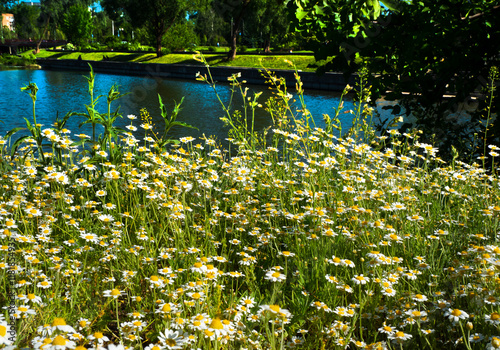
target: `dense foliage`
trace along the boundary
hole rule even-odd
[[[126,14],[136,26],[141,26],[145,25],[155,44],[157,55],[159,58],[162,54],[162,38],[176,22],[185,18],[186,12],[193,4],[187,0],[149,0],[140,2],[133,0],[124,1],[120,0],[103,0],[102,5],[110,15],[116,16],[122,13]]]
[[[63,16],[62,29],[65,34],[67,38],[70,42],[79,46],[83,46],[91,39],[92,29],[92,21],[91,14],[85,5],[77,5],[70,6]]]
[[[381,7],[378,1],[359,0],[355,1],[335,0],[324,1],[308,0],[295,0],[289,4],[295,12],[294,20],[295,28],[307,36],[316,38],[311,44],[322,71],[339,71],[349,74],[359,71],[361,67],[367,67],[370,72],[378,77],[372,81],[376,98],[384,94],[386,99],[399,101],[404,110],[417,116],[421,125],[431,134],[437,129],[444,129],[450,123],[444,116],[463,108],[461,103],[473,104],[472,95],[482,92],[480,88],[486,84],[491,67],[498,64],[500,49],[500,1],[483,1],[455,0],[443,2],[426,0],[418,1],[382,1],[387,7]]]
[[[94,5],[91,9],[91,17],[92,37],[75,44],[84,49],[95,48],[121,49],[129,46],[120,47],[125,41],[135,47],[141,44],[155,46],[160,55],[164,46],[169,50],[191,49],[193,45],[222,46],[230,45],[232,51],[230,55],[233,59],[238,47],[259,47],[267,53],[272,47],[300,48],[300,41],[294,33],[288,33],[289,23],[285,4],[276,0],[254,0],[250,1],[226,0],[183,0],[175,1],[153,0],[147,3],[131,1],[102,0],[103,11],[97,11]],[[75,1],[61,0],[41,0],[41,7],[4,1],[5,8],[14,13],[18,27],[13,34],[20,38],[33,38],[39,42],[43,39],[62,39],[68,37],[59,30],[64,26],[64,16],[71,6],[90,6],[92,1],[82,0]]]

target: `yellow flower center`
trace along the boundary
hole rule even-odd
[[[456,309],[455,309],[450,313],[454,316],[460,316],[462,313],[460,310]]]
[[[280,311],[280,307],[277,305],[269,305],[269,309],[274,312],[276,313]]]
[[[395,333],[395,335],[397,338],[401,338],[404,337],[404,332],[400,331],[399,331]]]
[[[214,319],[213,319],[210,325],[210,328],[217,329],[223,329],[223,325],[220,319],[216,318]]]
[[[500,314],[495,312],[491,314],[490,317],[491,320],[495,321],[500,319]]]
[[[167,338],[165,341],[166,345],[170,347],[173,347],[177,345],[176,341],[173,339]]]
[[[52,325],[53,327],[60,326],[65,326],[66,324],[65,320],[62,318],[55,318]],[[28,294],[28,298],[32,295],[34,299],[34,295],[32,294]]]
[[[94,336],[96,339],[100,339],[104,337],[102,336],[104,336],[102,332],[96,332],[95,331]]]
[[[59,335],[57,336],[56,336],[52,342],[53,345],[58,346],[62,346],[66,345],[67,341],[68,340]]]
[[[113,296],[117,296],[121,294],[120,292],[121,291],[117,289],[113,289],[111,292],[112,297]]]
[[[5,337],[7,333],[7,327],[3,325],[0,325],[0,335],[1,337]]]

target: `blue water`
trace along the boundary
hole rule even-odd
[[[180,102],[183,96],[184,100],[178,120],[191,124],[200,130],[173,127],[170,137],[175,138],[186,136],[200,137],[204,134],[222,140],[227,137],[227,130],[219,119],[224,113],[215,93],[208,84],[195,81],[172,79],[158,79],[143,77],[102,74],[96,74],[94,96],[106,95],[113,84],[117,84],[121,93],[129,92],[130,94],[112,103],[112,111],[119,106],[123,118],[116,120],[116,126],[124,127],[131,122],[125,116],[132,114],[139,116],[141,108],[146,108],[151,116],[158,132],[163,129],[163,121],[160,115],[158,97],[159,93],[170,114],[175,102]],[[61,117],[69,111],[85,113],[85,105],[90,103],[87,80],[83,76],[87,73],[68,71],[28,70],[0,70],[0,136],[13,128],[25,126],[25,118],[32,122],[32,102],[28,94],[21,91],[21,87],[25,86],[30,82],[36,83],[39,89],[37,96],[36,109],[37,122],[43,124],[43,128],[52,126],[57,116]],[[324,127],[323,114],[334,114],[333,108],[338,106],[339,92],[306,91],[304,99],[318,127]],[[86,133],[90,135],[90,125],[79,129],[79,124],[87,119],[74,115],[65,126],[74,133]],[[271,117],[262,109],[258,109],[255,118],[255,128],[261,130],[271,125]],[[271,94],[265,86],[249,86],[248,96],[253,96],[254,92],[263,91],[259,101],[263,106]],[[226,84],[219,84],[217,90],[222,101],[227,104],[231,97],[230,86]],[[97,107],[102,114],[107,110],[106,97],[102,97]],[[341,114],[341,120],[345,126],[350,125],[352,116],[348,114]],[[353,109],[351,101],[346,101],[344,110]],[[241,96],[236,93],[234,100],[240,104]],[[133,124],[139,127],[140,118]],[[297,101],[293,108],[301,108]],[[138,137],[144,132],[139,128]]]

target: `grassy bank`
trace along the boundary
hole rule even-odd
[[[0,56],[0,67],[2,66],[15,67],[15,66],[20,67],[24,67],[34,65],[36,64],[35,56],[30,54],[20,55],[21,56],[3,54],[1,55]]]
[[[315,349],[497,349],[500,342],[499,234],[500,182],[494,170],[456,160],[448,164],[439,159],[439,148],[420,142],[417,129],[401,136],[395,129],[377,137],[367,124],[371,112],[366,103],[366,90],[360,89],[351,127],[337,123],[341,107],[327,119],[325,129],[315,128],[304,104],[298,114],[292,113],[290,97],[279,80],[271,76],[273,97],[262,107],[257,95],[245,97],[247,110],[232,114],[226,100],[220,114],[229,128],[230,150],[222,149],[217,139],[185,137],[171,144],[167,129],[174,124],[177,111],[141,111],[140,116],[129,116],[130,125],[124,133],[113,128],[116,93],[112,88],[106,100],[113,105],[99,113],[89,107],[86,121],[105,130],[101,136],[66,130],[62,119],[55,127],[36,127],[36,113],[27,125],[33,136],[10,143],[8,137],[1,139],[0,236],[0,304],[13,306],[2,315],[15,317],[16,346],[50,349],[282,349],[286,348]],[[253,131],[252,109],[266,107],[273,122],[271,142],[262,132]],[[162,114],[166,126],[164,134],[152,134],[150,113]],[[9,343],[7,322],[0,317],[0,347]],[[234,75],[231,79],[236,93],[248,93]],[[32,100],[36,101],[36,85],[25,87]],[[488,156],[495,162],[497,149],[490,146]],[[128,131],[141,130],[136,138]],[[212,85],[210,77],[198,78]]]
[[[193,54],[180,54],[174,53],[165,55],[158,59],[154,53],[130,53],[108,52],[96,52],[92,53],[78,52],[55,52],[47,50],[43,50],[35,57],[40,58],[77,59],[81,56],[82,59],[99,61],[106,59],[110,61],[175,64],[201,65],[201,63],[193,59]],[[274,56],[270,55],[240,55],[233,61],[229,64],[225,59],[226,55],[223,53],[218,54],[206,54],[205,56],[208,62],[211,66],[229,66],[256,68],[267,67],[271,69],[290,69],[290,65],[283,61],[288,60],[294,63],[297,69],[305,71],[314,71],[314,68],[308,66],[315,63],[314,57],[309,55],[278,55]]]

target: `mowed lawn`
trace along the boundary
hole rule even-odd
[[[157,58],[155,53],[134,53],[112,52],[63,52],[57,51],[43,50],[35,57],[40,58],[77,59],[81,56],[82,60],[89,60],[100,61],[105,60],[123,62],[131,62],[152,63],[175,64],[203,65],[201,63],[193,59],[193,53],[173,53]],[[239,67],[260,68],[263,66],[270,69],[290,69],[292,68],[287,61],[293,63],[298,70],[307,71],[314,71],[315,58],[310,55],[269,55],[247,54],[240,54],[231,62],[226,61],[226,53],[217,53],[215,54],[204,54],[207,61],[212,67],[219,66],[232,66]]]

